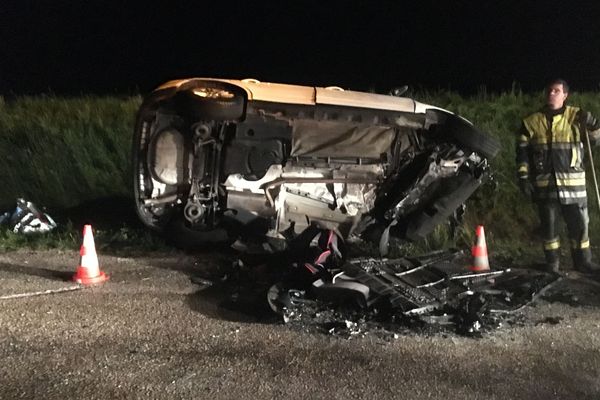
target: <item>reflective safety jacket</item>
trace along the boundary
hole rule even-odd
[[[586,180],[583,162],[584,155],[583,134],[588,134],[592,143],[596,144],[600,138],[600,122],[588,113],[583,112],[577,107],[566,106],[559,110],[543,109],[525,118],[517,140],[517,164],[519,178],[530,179],[534,186],[537,199],[541,201],[554,199],[563,204],[586,204],[587,200],[586,189]]]

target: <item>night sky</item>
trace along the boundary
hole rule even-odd
[[[239,2],[166,1],[162,2],[29,1],[3,0],[0,6],[0,93],[4,95],[55,93],[60,95],[145,93],[166,80],[194,76],[233,78],[254,78],[265,81],[325,86],[334,85],[352,89],[386,92],[392,87],[407,84],[414,88],[451,89],[468,94],[485,85],[491,91],[507,90],[515,82],[526,91],[539,90],[549,78],[562,77],[570,82],[575,90],[600,90],[600,4],[586,7],[584,2],[522,2],[500,1],[458,2],[454,1],[334,2]]]

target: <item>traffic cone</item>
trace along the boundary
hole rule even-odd
[[[476,272],[481,272],[490,271],[487,248],[485,238],[484,227],[480,224],[476,229],[476,244],[472,248],[473,263],[469,270]]]
[[[72,279],[79,284],[88,285],[94,285],[103,283],[109,278],[106,274],[100,270],[93,237],[91,225],[85,225],[83,231],[83,243],[80,249],[80,261],[77,270]]]

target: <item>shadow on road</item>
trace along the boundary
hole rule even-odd
[[[188,295],[187,302],[191,309],[213,319],[217,319],[235,322],[250,322],[270,324],[282,320],[269,308],[265,291],[259,290],[253,293],[242,293],[233,291],[221,285],[216,285],[198,291],[192,294]]]
[[[0,271],[18,274],[33,276],[49,279],[63,281],[69,281],[73,274],[72,272],[52,270],[53,269],[34,267],[36,266],[20,265],[10,264],[4,263],[0,263]]]
[[[560,282],[547,293],[542,296],[542,299],[549,302],[559,302],[574,307],[600,307],[600,283],[592,276],[575,272],[569,272],[568,276]]]

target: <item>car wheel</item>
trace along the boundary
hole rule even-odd
[[[193,92],[187,91],[177,95],[176,104],[179,111],[196,119],[201,120],[239,120],[244,114],[244,98],[240,96],[236,96],[225,99],[219,99],[203,98],[193,94]]]
[[[490,159],[494,158],[497,155],[501,148],[500,143],[496,138],[484,132],[479,130],[465,121],[455,116],[448,119],[447,126],[449,133],[456,141],[474,151]]]

